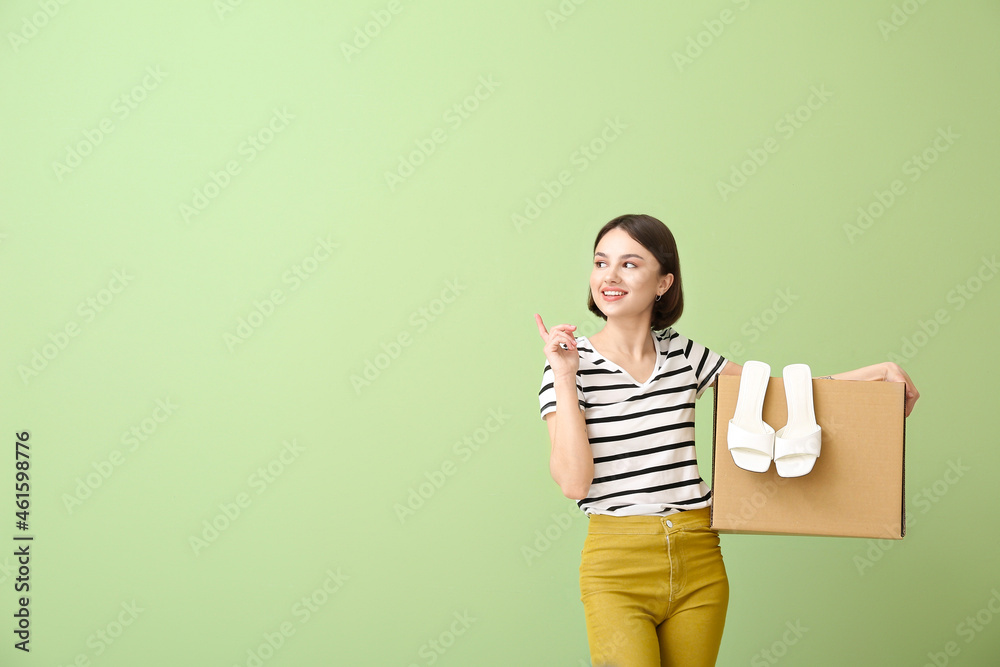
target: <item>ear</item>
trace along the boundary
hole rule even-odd
[[[659,286],[663,291],[660,293],[664,294],[667,292],[674,282],[674,278],[673,274],[666,274],[665,276],[661,276],[658,287]]]

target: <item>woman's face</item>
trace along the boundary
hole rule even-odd
[[[619,227],[606,232],[599,242],[595,251],[594,262],[590,283],[592,298],[602,312],[609,317],[635,317],[648,310],[651,314],[653,302],[657,295],[665,293],[673,281],[673,275],[660,276],[660,265],[652,253]]]

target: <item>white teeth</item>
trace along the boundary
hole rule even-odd
[[[604,294],[608,296],[614,296],[623,295],[626,293],[619,291],[605,291]]]

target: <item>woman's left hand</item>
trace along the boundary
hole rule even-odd
[[[896,363],[888,361],[831,376],[823,376],[828,378],[842,380],[881,381],[905,382],[905,390],[904,417],[909,416],[913,409],[915,403],[920,395],[908,374]]]
[[[916,402],[920,395],[911,379],[905,371],[894,362],[884,362],[885,369],[885,375],[882,379],[886,381],[905,382],[905,401],[904,416],[909,416]]]

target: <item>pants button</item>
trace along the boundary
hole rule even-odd
[[[672,521],[668,520],[667,519],[666,524],[669,527],[673,527]]]

